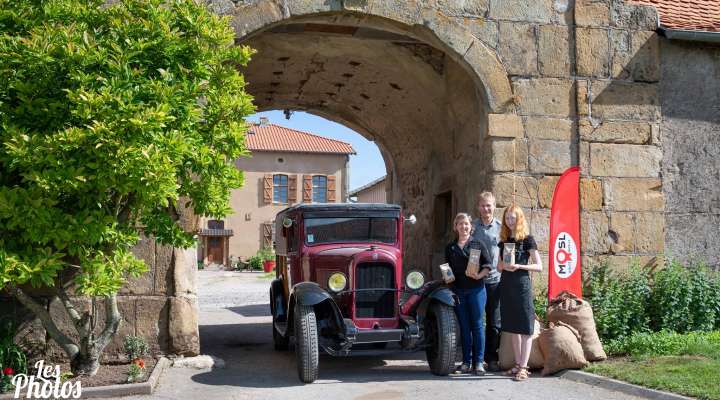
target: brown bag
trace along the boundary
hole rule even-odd
[[[515,366],[515,361],[514,354],[509,334],[507,332],[503,332],[500,337],[499,356],[499,365],[501,369],[509,369]],[[530,357],[528,363],[529,368],[533,369],[542,368],[544,364],[543,354],[540,350],[540,346],[538,338],[542,329],[540,323],[536,318],[535,322]]]
[[[550,303],[547,310],[547,318],[548,322],[556,322],[561,321],[570,325],[578,331],[585,357],[588,361],[601,361],[607,358],[597,333],[592,309],[590,303],[577,297],[571,293],[563,291],[554,299]]]
[[[588,363],[584,356],[578,332],[571,326],[562,322],[550,323],[548,328],[542,331],[539,338],[540,347],[544,356],[544,367],[542,373],[543,376],[552,374],[563,369],[577,369],[585,367]]]

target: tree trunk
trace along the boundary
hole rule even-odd
[[[91,376],[96,374],[100,366],[100,354],[91,350],[88,354],[84,354],[80,351],[71,361],[71,369],[74,375],[75,376],[84,375]]]

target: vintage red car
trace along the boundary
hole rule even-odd
[[[446,375],[453,371],[459,334],[454,309],[458,298],[440,281],[425,282],[424,274],[411,268],[404,272],[402,233],[406,220],[397,204],[302,204],[290,207],[277,214],[275,232],[276,254],[276,279],[271,283],[270,302],[273,319],[273,335],[275,350],[285,350],[294,342],[300,381],[310,383],[318,378],[320,350],[337,357],[365,352],[425,350],[431,372],[437,375]]]

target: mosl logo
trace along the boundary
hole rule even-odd
[[[553,253],[554,264],[554,269],[557,276],[564,279],[569,278],[574,273],[577,263],[578,254],[576,244],[571,235],[566,232],[561,232],[556,238]]]
[[[59,365],[51,366],[44,366],[44,360],[40,360],[35,363],[35,367],[37,371],[36,375],[17,374],[12,378],[11,382],[15,387],[14,397],[18,399],[25,388],[25,398],[36,398],[40,399],[61,398],[65,399],[70,398],[81,398],[81,381],[71,382],[69,381],[61,382],[61,374]]]

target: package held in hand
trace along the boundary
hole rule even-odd
[[[446,283],[450,283],[454,281],[455,279],[453,272],[449,264],[445,263],[440,265],[440,269],[442,274],[443,279]]]
[[[470,252],[468,264],[466,270],[466,275],[470,277],[474,277],[479,273],[480,267],[480,263],[481,249],[471,249]]]

